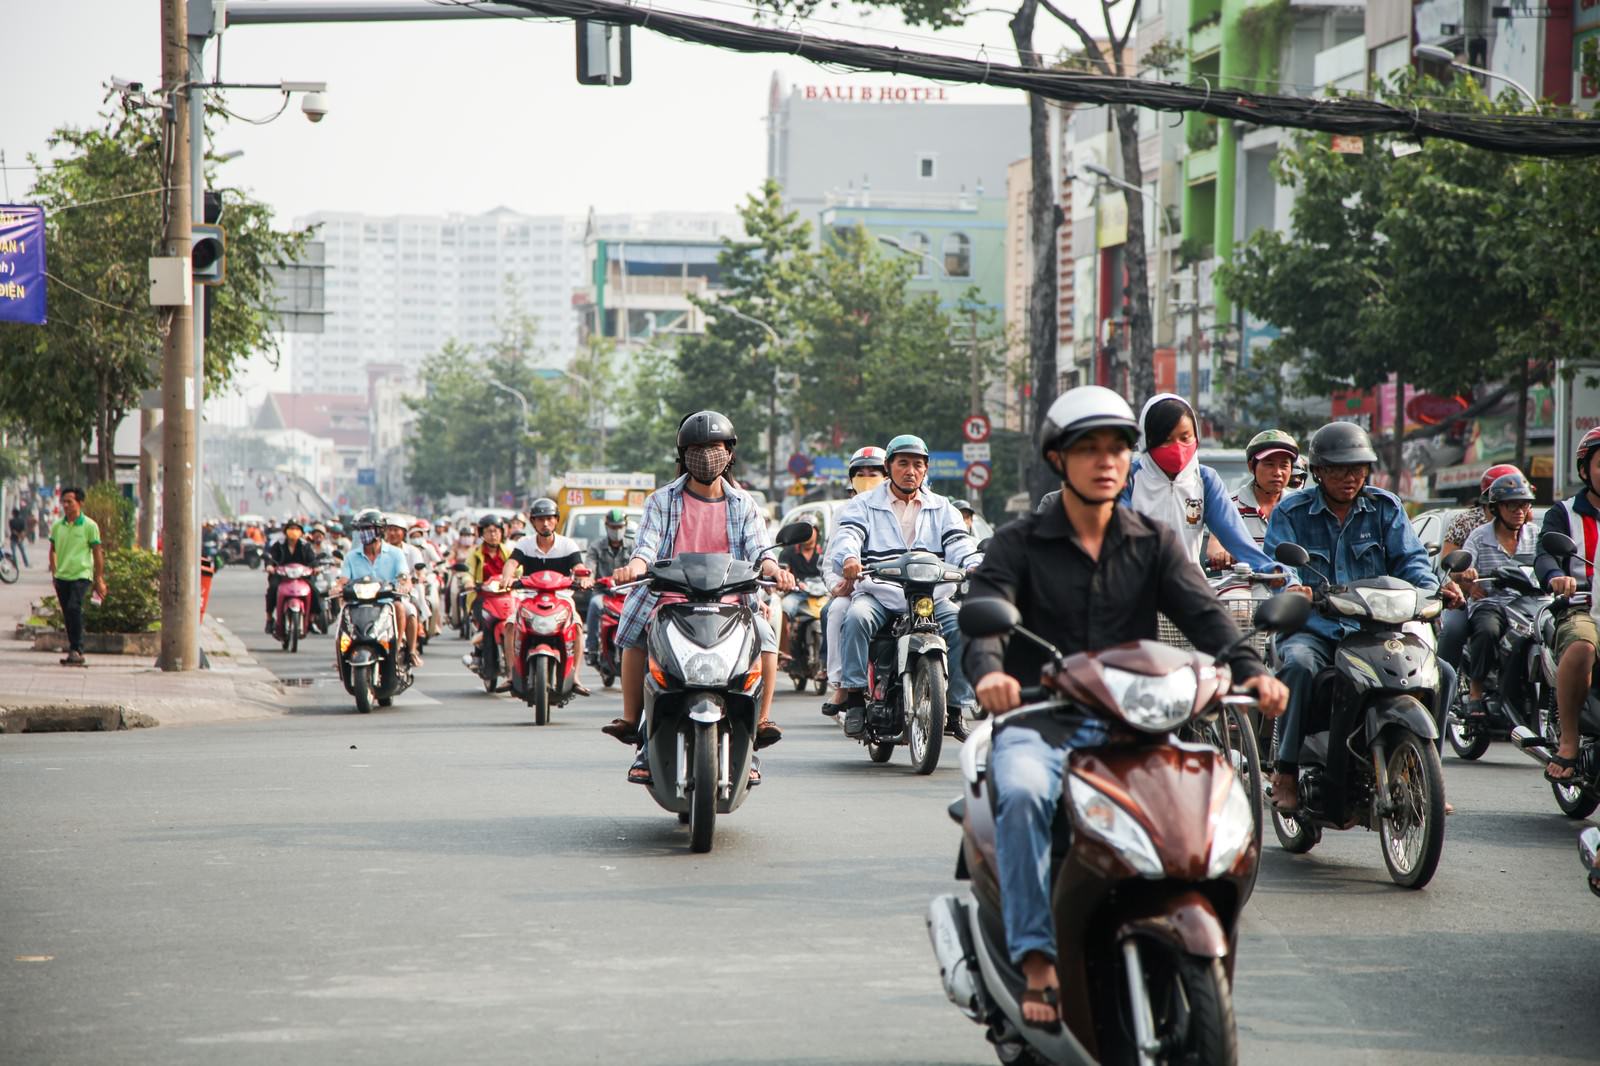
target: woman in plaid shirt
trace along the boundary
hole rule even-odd
[[[761,576],[776,581],[781,592],[793,587],[793,576],[778,567],[764,517],[753,498],[736,486],[730,476],[737,438],[730,420],[715,411],[699,411],[681,421],[677,437],[677,458],[680,476],[648,497],[631,560],[612,575],[618,584],[643,578],[652,562],[687,552],[724,552],[744,561],[761,561]],[[619,621],[617,644],[622,648],[621,683],[623,714],[602,729],[627,744],[642,744],[639,723],[643,707],[643,683],[646,664],[646,628],[661,598],[645,584],[630,590]],[[781,730],[769,719],[777,670],[777,643],[766,617],[750,597],[760,638],[763,681],[756,748],[767,747],[781,739]],[[650,773],[642,755],[628,772],[630,782],[650,784]]]

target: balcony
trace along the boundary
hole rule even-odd
[[[1218,148],[1213,145],[1203,149],[1189,152],[1187,159],[1186,180],[1191,184],[1214,179],[1216,175],[1218,164]]]
[[[1202,59],[1219,51],[1221,45],[1222,27],[1220,18],[1215,18],[1209,21],[1191,26],[1188,46],[1192,56],[1196,60]]]

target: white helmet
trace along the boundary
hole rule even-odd
[[[1130,446],[1135,446],[1139,435],[1139,426],[1129,405],[1123,397],[1108,388],[1090,385],[1069,390],[1057,398],[1049,408],[1039,434],[1040,454],[1068,447],[1086,433],[1096,429],[1109,428],[1121,430],[1128,439]]]

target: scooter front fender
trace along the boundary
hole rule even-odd
[[[936,656],[947,661],[948,653],[948,646],[941,632],[914,631],[899,638],[897,650],[897,674],[904,675],[915,657]]]
[[[1188,891],[1173,897],[1147,900],[1133,909],[1131,914],[1125,913],[1117,935],[1119,941],[1129,936],[1142,935],[1162,940],[1177,950],[1196,957],[1226,959],[1231,950],[1230,938],[1210,900],[1199,891]]]
[[[1397,725],[1427,740],[1434,740],[1440,736],[1437,725],[1429,709],[1414,696],[1403,694],[1387,694],[1377,698],[1366,707],[1365,728],[1366,741],[1369,745],[1387,728]]]

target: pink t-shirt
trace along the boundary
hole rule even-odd
[[[686,553],[730,553],[730,548],[727,527],[727,496],[712,500],[699,497],[686,489],[682,498],[682,510],[673,548],[674,556]],[[658,605],[686,602],[684,596],[674,593],[666,593],[661,596]],[[737,597],[725,597],[723,602],[737,602]]]

